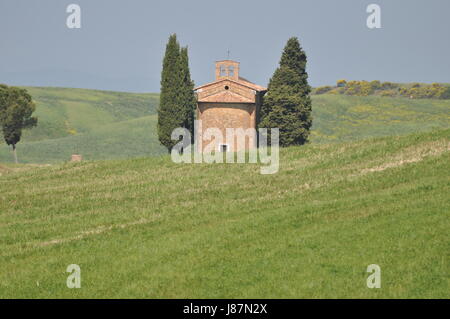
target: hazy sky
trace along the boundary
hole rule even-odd
[[[180,43],[189,47],[191,73],[196,85],[213,80],[214,61],[226,58],[228,48],[231,52],[230,58],[241,62],[241,75],[258,84],[266,85],[277,65],[283,48],[289,36],[297,36],[307,54],[310,83],[314,86],[332,84],[339,78],[408,82],[450,82],[450,0],[444,0],[276,0],[221,0],[68,0],[0,0],[0,82],[16,85],[54,86],[90,88],[125,91],[158,92],[162,58],[169,33],[177,33]],[[366,25],[366,6],[372,2],[381,6],[381,29],[369,29]],[[71,2],[81,6],[81,29],[68,29],[66,8]]]

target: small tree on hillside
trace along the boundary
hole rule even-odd
[[[181,49],[175,34],[169,37],[163,62],[163,67],[161,77],[161,85],[160,104],[158,110],[158,131],[159,141],[166,147],[170,153],[174,145],[179,142],[171,139],[172,132],[175,128],[182,127],[186,128],[193,133],[194,114],[195,106],[194,85],[191,79],[188,62],[188,52],[186,47]]]
[[[16,148],[16,144],[21,140],[22,130],[33,127],[37,125],[37,118],[32,116],[32,114],[35,110],[35,105],[31,97],[26,90],[15,87],[9,87],[5,85],[0,85],[0,123],[4,139],[7,144],[12,146],[14,159],[15,163],[18,163]]]
[[[306,70],[306,66],[307,60],[305,52],[301,49],[298,38],[294,37],[289,39],[285,47],[280,61],[280,65],[274,73],[268,85],[268,92],[264,100],[261,112],[261,120],[258,126],[268,128],[280,128],[280,146],[301,145],[308,141],[309,131],[312,124],[311,107],[311,100],[309,95],[311,90],[307,80],[308,76]]]

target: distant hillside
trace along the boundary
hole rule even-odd
[[[23,163],[54,163],[68,160],[73,153],[80,152],[86,160],[126,158],[166,154],[166,149],[159,144],[156,133],[156,109],[159,102],[159,94],[138,94],[80,89],[48,88],[29,87],[28,89],[37,103],[38,127],[26,132],[22,141],[18,145],[19,160]],[[370,96],[365,97],[336,94],[312,95],[313,103],[313,125],[311,139],[312,144],[357,140],[369,137],[399,135],[429,130],[433,128],[450,128],[450,100],[428,99],[409,99],[401,97],[392,97]],[[11,162],[12,158],[9,150],[1,139],[0,144],[0,162]]]
[[[424,99],[417,100],[413,99],[372,96],[364,97],[326,94],[313,96],[313,112],[312,143],[322,143],[348,141],[352,141],[370,137],[402,135],[414,132],[428,131],[433,128],[450,128],[450,100]]]
[[[141,94],[81,89],[25,87],[29,92],[37,104],[36,114],[39,119],[39,125],[31,131],[25,131],[25,141],[29,142],[62,137],[69,136],[73,133],[85,133],[96,129],[100,126],[118,122],[156,114],[156,109],[159,102],[159,94]]]
[[[25,132],[22,142],[18,144],[19,160],[23,163],[54,163],[68,160],[73,153],[80,153],[88,160],[148,156],[165,153],[165,149],[160,145],[156,135],[156,109],[159,102],[159,94],[141,94],[79,89],[26,87],[37,103],[36,115],[38,119],[38,127]],[[10,162],[10,152],[2,140],[0,146],[0,162]]]
[[[0,179],[0,298],[449,298],[449,248],[450,208],[449,191],[450,129],[398,137],[379,138],[353,142],[283,148],[280,153],[280,171],[272,175],[260,175],[260,164],[174,164],[168,156],[136,159],[59,164],[38,168],[28,165],[3,165],[4,174]],[[67,266],[74,263],[81,265],[82,289],[66,289]],[[372,264],[381,266],[382,289],[367,289],[367,267]]]

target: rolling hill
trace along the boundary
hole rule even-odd
[[[311,143],[323,143],[349,141],[354,141],[370,137],[393,136],[402,135],[415,132],[427,131],[436,128],[450,128],[450,100],[394,98],[390,97],[370,96],[365,97],[336,95],[313,95],[313,122]]]
[[[260,164],[175,164],[166,156],[135,159],[65,163],[48,166],[2,164],[0,170],[0,298],[305,298],[449,298],[449,251],[450,204],[449,195],[450,128],[398,137],[373,138],[359,141],[309,145],[282,149],[280,155],[280,171],[273,175],[259,175]],[[367,289],[367,267],[377,263],[382,269],[382,289]],[[82,289],[68,289],[66,267],[74,263],[81,267]]]
[[[156,109],[159,102],[159,94],[141,94],[78,89],[26,87],[37,103],[36,114],[39,125],[31,130],[25,130],[23,139],[18,145],[19,160],[24,163],[55,163],[68,160],[72,154],[79,152],[88,160],[113,158],[125,158],[154,155],[166,153],[165,149],[159,143],[156,133]],[[0,162],[11,162],[9,151],[2,139],[0,147]]]
[[[38,127],[25,132],[23,141],[18,144],[19,160],[23,163],[56,163],[69,160],[72,153],[80,152],[86,160],[129,158],[165,154],[166,150],[160,145],[156,135],[156,108],[159,102],[159,94],[138,94],[79,89],[27,87],[37,104]],[[364,97],[326,94],[313,96],[313,125],[311,140],[312,144],[334,142],[353,141],[368,137],[400,135],[437,128],[450,128],[450,100],[437,100],[429,99],[413,100],[402,98],[372,96]],[[9,149],[2,140],[0,144],[0,162],[6,163],[13,161]]]

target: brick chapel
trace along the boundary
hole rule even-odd
[[[199,86],[194,89],[197,99],[197,120],[202,120],[202,125],[197,129],[202,131],[197,133],[197,136],[202,136],[202,133],[208,128],[219,128],[225,138],[226,135],[225,128],[240,128],[244,129],[251,128],[256,128],[259,118],[259,114],[263,96],[267,90],[266,88],[255,84],[241,77],[239,73],[240,69],[239,62],[228,60],[224,60],[215,62],[215,81]],[[224,141],[221,143],[216,143],[215,150],[221,152],[233,152],[243,150],[238,148],[237,143],[228,143]],[[245,149],[255,148],[257,144],[256,137],[245,141]],[[199,151],[203,151],[204,146]]]

